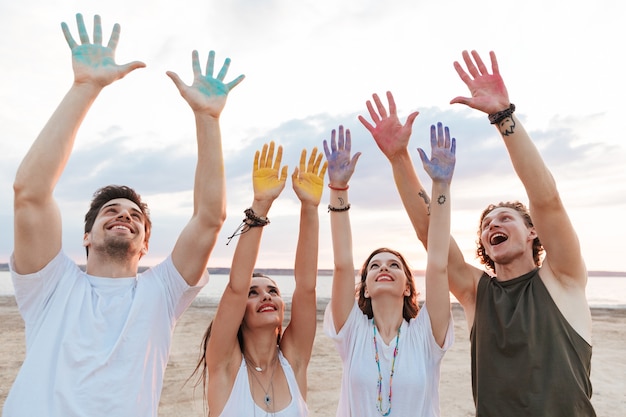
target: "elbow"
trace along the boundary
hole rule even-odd
[[[24,206],[36,204],[40,204],[47,196],[44,192],[36,192],[28,181],[23,181],[18,178],[17,177],[13,184],[14,198],[14,206],[16,209]]]
[[[355,274],[355,271],[353,263],[347,262],[338,262],[336,261],[334,265],[334,274],[335,276],[345,274]]]

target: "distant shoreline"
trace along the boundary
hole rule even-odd
[[[290,276],[294,274],[294,270],[287,268],[260,268],[255,269],[255,273],[260,273],[272,276],[280,276],[285,275]],[[596,270],[592,271],[588,271],[588,277],[626,277],[626,271],[622,272],[618,271],[607,271]],[[214,267],[212,268],[207,268],[210,274],[223,275],[228,275],[231,269],[227,267]],[[318,269],[318,276],[332,276],[333,272],[333,269]],[[8,263],[0,263],[0,271],[9,271]],[[414,273],[419,276],[424,275],[425,271],[423,270],[415,270]],[[139,267],[140,272],[145,270],[149,267]],[[81,269],[84,269],[84,265],[80,265]],[[357,269],[354,273],[358,273]]]

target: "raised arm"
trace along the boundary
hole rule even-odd
[[[330,197],[329,210],[330,214],[334,264],[331,304],[334,325],[337,332],[343,327],[355,302],[355,272],[352,248],[352,235],[349,214],[350,204],[348,198],[348,192],[349,182],[361,153],[357,153],[351,157],[351,135],[348,129],[344,132],[343,126],[339,126],[338,133],[332,129],[330,144],[325,140],[323,144],[328,166]]]
[[[244,316],[252,275],[259,251],[263,228],[253,218],[266,218],[273,201],[278,197],[284,188],[287,175],[287,166],[280,168],[282,157],[282,147],[278,146],[275,158],[274,154],[275,144],[264,145],[261,152],[256,151],[254,159],[253,172],[254,197],[251,208],[252,216],[246,215],[232,260],[229,282],[224,291],[213,321],[212,328],[205,355],[208,370],[211,377],[209,381],[209,395],[229,395],[233,381],[224,381],[240,365],[242,354],[236,337]],[[208,404],[212,404],[211,397]]]
[[[373,94],[373,103],[368,100],[366,104],[372,123],[360,114],[359,119],[364,126],[371,134],[379,148],[387,158],[391,164],[395,183],[406,211],[420,241],[426,248],[428,229],[428,209],[430,202],[429,197],[418,177],[414,167],[412,159],[408,150],[408,146],[412,130],[412,126],[419,113],[415,112],[411,113],[403,125],[400,121],[397,114],[396,104],[391,92],[386,93],[389,106],[388,112],[377,94]]]
[[[281,349],[293,368],[299,383],[301,392],[306,393],[306,371],[311,355],[316,329],[317,320],[316,287],[318,260],[319,232],[319,219],[318,208],[322,194],[327,163],[322,164],[323,155],[314,147],[307,162],[307,150],[302,150],[299,167],[294,170],[292,177],[293,188],[301,203],[300,221],[294,271],[295,279],[295,288],[293,292],[290,323],[285,330],[281,342]]]
[[[431,126],[430,140],[431,144],[431,158],[429,159],[423,149],[418,149],[424,168],[432,180],[432,189],[433,201],[431,208],[430,223],[428,233],[428,243],[427,264],[425,276],[426,304],[430,318],[433,335],[439,345],[443,346],[450,321],[450,301],[448,279],[448,257],[450,242],[450,227],[451,207],[450,184],[452,179],[455,163],[456,140],[450,137],[449,129],[438,122],[437,127]]]
[[[563,287],[573,286],[585,288],[587,275],[577,236],[561,200],[553,177],[536,147],[513,111],[505,85],[500,74],[495,52],[490,52],[492,71],[491,75],[477,52],[463,51],[463,58],[467,72],[458,61],[453,64],[460,77],[470,90],[472,97],[456,97],[450,102],[463,104],[488,114],[500,133],[511,159],[514,169],[525,187],[529,200],[529,207],[537,233],[546,251],[543,267],[550,269]]]
[[[196,285],[204,272],[211,252],[215,245],[217,237],[226,217],[226,197],[224,167],[219,117],[225,105],[229,92],[243,80],[243,74],[228,83],[224,82],[231,60],[227,58],[217,76],[213,76],[215,55],[213,50],[209,53],[204,76],[201,69],[197,51],[192,52],[192,64],[194,79],[191,87],[184,84],[175,72],[166,72],[194,112],[196,126],[198,157],[194,182],[194,205],[192,217],[180,235],[172,252],[172,258],[175,266],[189,285]]]
[[[130,72],[146,65],[137,61],[122,65],[115,64],[115,50],[120,36],[120,26],[116,24],[107,45],[102,45],[102,29],[100,16],[94,16],[93,41],[91,43],[81,14],[77,14],[76,18],[81,45],[74,40],[66,23],[62,23],[62,31],[71,50],[74,80],[69,90],[38,136],[18,168],[14,184],[14,257],[16,272],[23,274],[33,273],[43,268],[61,249],[61,217],[59,209],[53,197],[53,191],[66,165],[72,150],[77,132],[90,107],[104,87],[123,77]]]
[[[368,100],[366,104],[373,123],[359,115],[359,119],[372,135],[379,148],[391,163],[395,183],[404,206],[419,240],[423,243],[424,247],[428,249],[429,212],[431,203],[430,197],[419,179],[408,151],[408,146],[412,130],[412,125],[418,113],[414,112],[409,115],[404,125],[399,121],[395,102],[391,92],[387,92],[389,107],[388,112],[379,97],[374,93],[373,98],[374,105]],[[468,318],[468,322],[473,323],[474,296],[477,281],[482,272],[466,263],[462,253],[451,236],[449,253],[450,283],[452,292],[463,306]]]

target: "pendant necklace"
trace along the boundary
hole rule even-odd
[[[396,344],[394,349],[392,362],[389,381],[388,408],[386,411],[383,411],[382,386],[382,376],[379,357],[379,353],[376,338],[377,330],[374,320],[373,323],[373,342],[375,350],[375,358],[378,370],[377,395],[377,411],[383,416],[387,416],[391,413],[392,393],[392,381],[395,369],[395,363],[398,353],[398,345],[400,334],[401,325],[398,329],[396,337]]]
[[[266,390],[257,375],[253,372],[249,372],[253,377],[265,393],[263,401],[267,409],[270,410],[271,405],[273,410],[273,402],[272,397],[274,396],[273,379],[276,368],[277,360],[276,356],[272,362],[272,371],[270,377],[269,384]],[[262,372],[264,370],[262,368],[253,364],[244,356],[244,359],[249,366],[246,368],[250,369],[251,368],[258,372]]]

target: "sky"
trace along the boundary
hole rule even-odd
[[[452,67],[463,51],[475,49],[488,61],[488,51],[495,50],[511,101],[556,179],[563,200],[580,239],[588,270],[626,271],[624,244],[626,237],[626,150],[621,125],[626,88],[621,54],[626,6],[617,0],[580,1],[536,0],[506,4],[498,1],[344,0],[202,0],[16,1],[0,1],[0,261],[8,262],[13,246],[12,184],[18,164],[72,83],[71,56],[59,24],[65,20],[77,38],[75,13],[82,12],[91,35],[94,14],[101,14],[105,41],[116,21],[122,28],[116,55],[119,64],[140,59],[148,65],[103,90],[79,131],[74,151],[54,194],[63,212],[63,249],[80,264],[86,260],[82,240],[83,218],[94,190],[108,184],[126,184],[136,189],[149,204],[154,225],[148,254],[141,263],[150,266],[166,257],[191,214],[193,173],[196,159],[194,116],[165,72],[175,70],[188,85],[192,82],[191,51],[197,49],[203,62],[210,50],[215,50],[217,63],[229,56],[232,60],[227,82],[244,73],[247,78],[231,92],[221,118],[227,180],[228,216],[207,266],[229,267],[235,244],[226,245],[227,237],[238,227],[252,201],[251,169],[254,152],[271,139],[284,147],[283,161],[291,173],[303,149],[322,148],[322,143],[340,123],[352,131],[353,151],[363,152],[349,186],[355,262],[357,267],[375,247],[388,246],[402,251],[415,269],[424,269],[427,254],[417,240],[396,191],[388,163],[356,116],[368,114],[364,103],[375,93],[393,92],[402,122],[412,111],[419,111],[409,146],[417,172],[429,192],[431,186],[415,148],[429,149],[429,125],[442,121],[457,140],[457,163],[452,186],[452,233],[469,262],[475,263],[475,242],[480,212],[490,203],[511,200],[528,201],[497,132],[483,114],[459,104],[448,104],[453,97],[470,94]],[[293,268],[300,206],[289,179],[286,188],[271,209],[257,264],[259,268]],[[327,189],[320,205],[319,269],[333,268]]]

